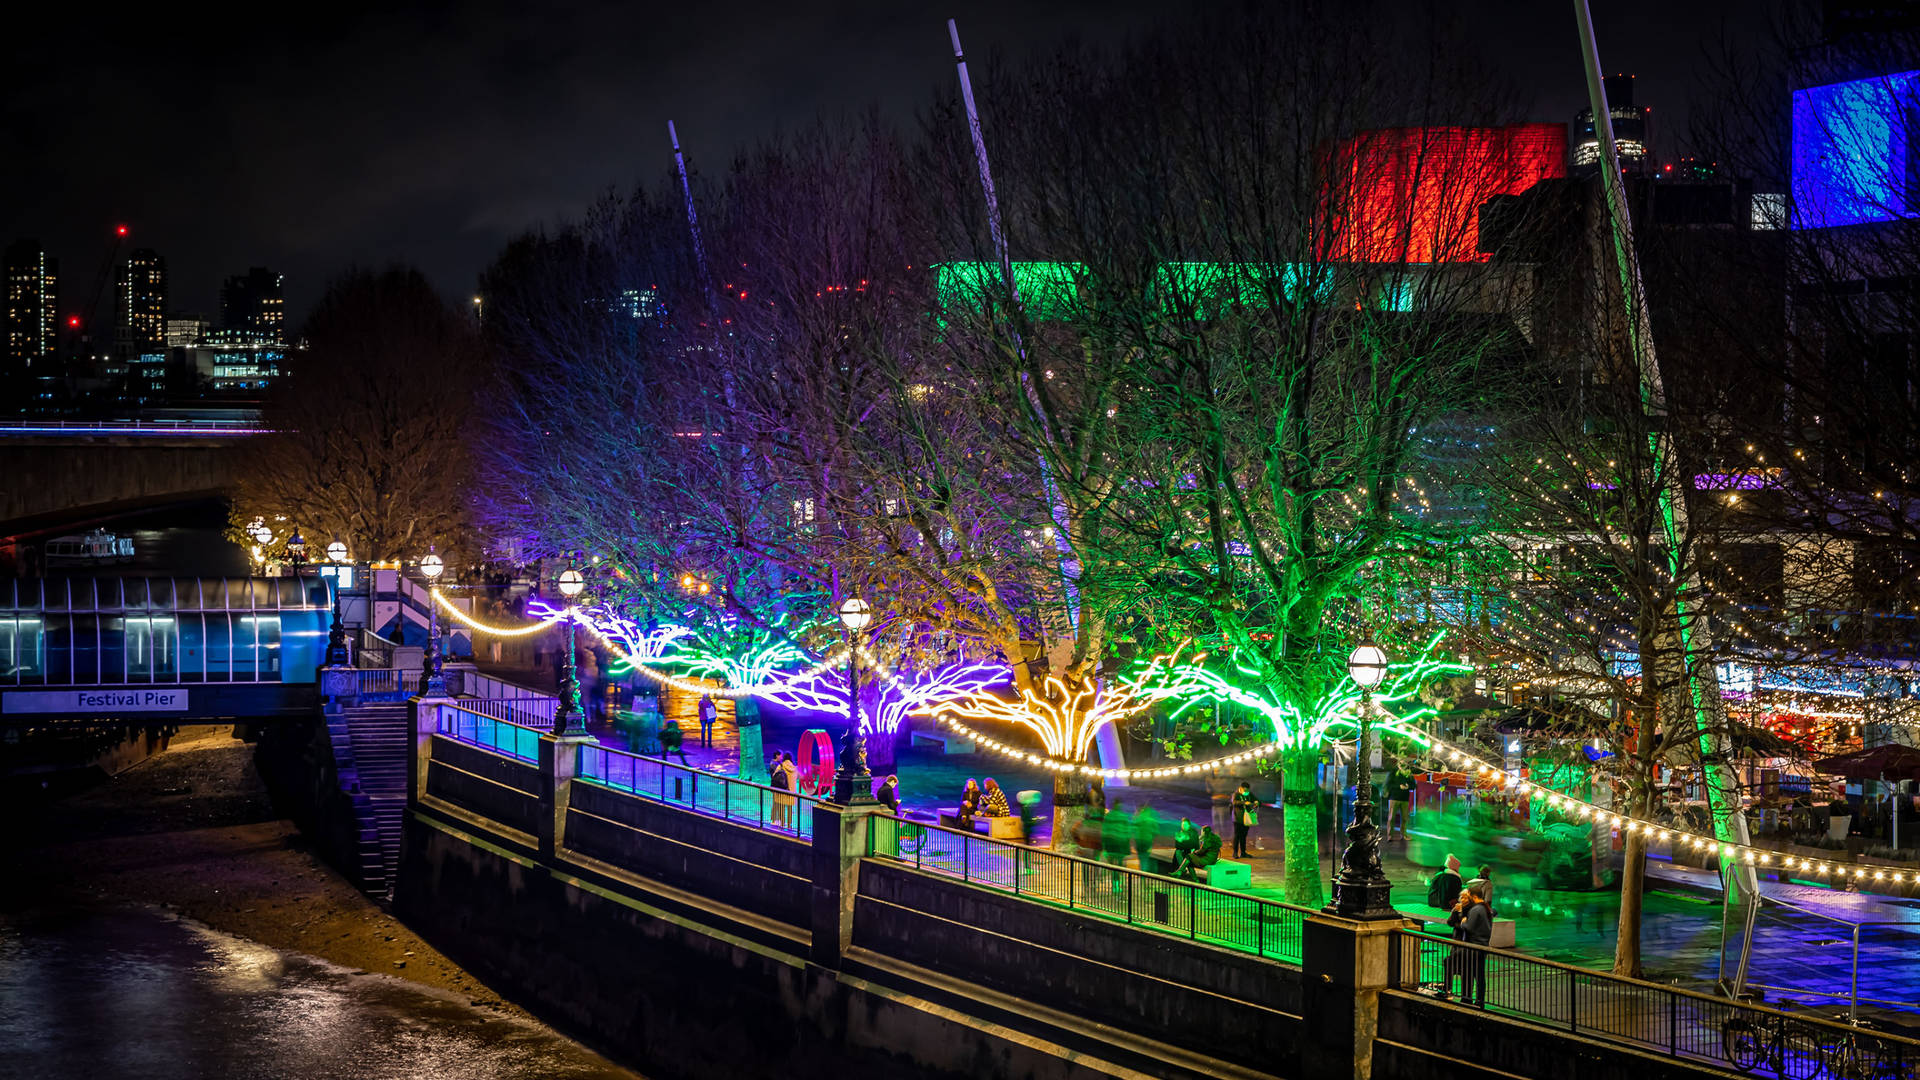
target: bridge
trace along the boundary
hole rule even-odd
[[[236,443],[266,431],[256,424],[234,421],[116,421],[0,420],[0,541],[17,542],[20,538],[55,529],[68,529],[128,512],[200,500],[224,493],[231,480],[231,456],[226,452]]]

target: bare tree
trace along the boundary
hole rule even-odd
[[[433,545],[460,556],[477,556],[467,525],[472,393],[481,373],[482,355],[467,316],[444,302],[416,269],[396,267],[382,271],[352,270],[331,284],[301,332],[307,347],[289,352],[286,375],[263,410],[263,423],[274,430],[238,451],[233,510],[236,529],[256,517],[285,521],[321,547],[338,537],[362,560],[411,558]]]

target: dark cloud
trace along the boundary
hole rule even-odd
[[[169,256],[176,307],[211,310],[221,276],[263,263],[285,272],[296,317],[328,276],[352,262],[414,261],[449,295],[462,294],[505,238],[528,226],[575,214],[602,190],[660,176],[670,163],[664,125],[673,118],[696,161],[716,172],[736,150],[782,127],[876,103],[901,122],[952,75],[944,19],[958,15],[971,55],[1020,54],[1070,35],[1106,42],[1148,30],[1171,7],[1137,0],[929,5],[915,0],[780,5],[756,3],[415,4],[374,9],[337,5],[142,5],[119,14],[97,6],[46,3],[15,13],[3,63],[8,121],[0,138],[0,240],[37,235],[62,259],[64,306],[84,306],[117,220],[132,224],[135,242]],[[1533,116],[1564,120],[1584,100],[1571,6],[1547,0],[1480,0],[1441,6],[1459,20],[1487,65],[1533,94]],[[1676,132],[1702,42],[1720,37],[1725,12],[1753,20],[1750,4],[1594,1],[1606,66],[1641,72],[1641,95]]]

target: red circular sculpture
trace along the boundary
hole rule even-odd
[[[801,735],[796,754],[798,791],[804,794],[824,797],[832,792],[835,774],[834,747],[826,731],[812,728]]]

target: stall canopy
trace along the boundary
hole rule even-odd
[[[1889,781],[1920,780],[1920,749],[1902,744],[1888,744],[1844,755],[1822,759],[1815,763],[1816,771],[1823,774],[1843,777],[1850,780],[1884,780]]]

